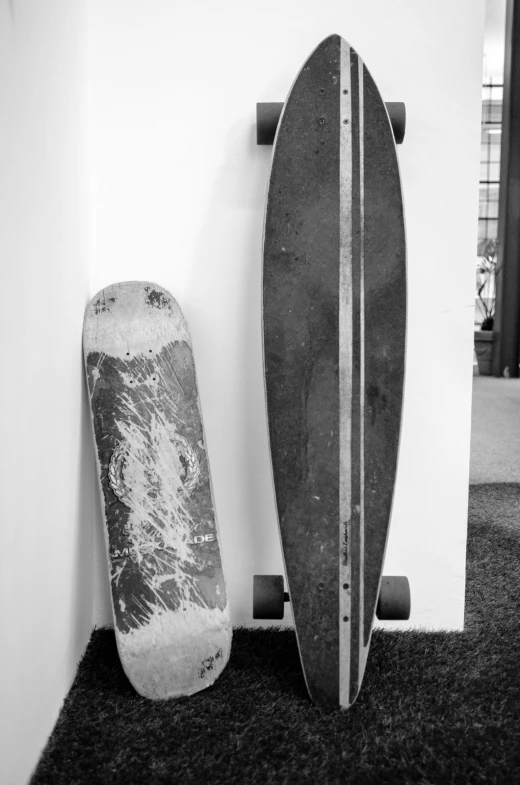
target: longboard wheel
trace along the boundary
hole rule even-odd
[[[276,131],[284,103],[274,102],[266,103],[256,103],[257,145],[273,145]]]
[[[408,620],[410,616],[411,606],[411,598],[409,581],[407,577],[401,576],[383,576],[376,610],[376,615],[379,620]]]
[[[253,619],[283,619],[284,615],[284,603],[289,600],[289,596],[284,590],[284,579],[282,575],[253,575]]]
[[[404,140],[406,125],[406,107],[404,102],[386,102],[385,105],[388,112],[396,144],[401,144]]]

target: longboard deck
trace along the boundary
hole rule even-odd
[[[275,138],[264,225],[263,319],[266,392],[273,473],[283,553],[301,657],[309,693],[316,702],[349,707],[357,697],[365,668],[384,559],[397,464],[404,375],[406,311],[406,258],[403,202],[394,137],[385,105],[368,70],[354,49],[338,35],[326,38],[305,62],[285,102]]]
[[[116,639],[122,666],[138,694],[155,699],[178,697],[194,693],[212,684],[228,662],[231,642],[231,624],[218,535],[191,342],[187,326],[177,302],[166,290],[150,282],[121,282],[100,291],[87,307],[84,324],[84,353],[105,528]]]

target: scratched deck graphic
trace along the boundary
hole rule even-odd
[[[104,516],[116,637],[121,662],[129,679],[139,694],[154,699],[186,696],[211,685],[224,669],[230,655],[231,624],[218,535],[190,335],[179,306],[169,292],[149,282],[126,282],[112,285],[99,292],[87,307],[84,326],[84,352]]]

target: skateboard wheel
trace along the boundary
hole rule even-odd
[[[386,106],[392,127],[396,144],[401,144],[404,138],[406,126],[406,108],[404,102],[386,102]]]
[[[284,103],[272,102],[269,103],[256,103],[256,110],[257,140],[257,145],[273,145],[278,124]]]
[[[253,575],[253,619],[283,619],[284,615],[284,603],[287,597],[284,591],[284,579],[282,575]]]
[[[407,577],[401,576],[383,576],[376,610],[376,615],[379,620],[406,620],[410,618],[411,604],[411,599],[409,582]]]

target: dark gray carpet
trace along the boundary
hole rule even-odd
[[[136,695],[120,667],[112,630],[95,630],[54,730],[32,780],[32,785],[86,783],[411,783],[429,784],[520,783],[520,484],[476,485],[470,489],[466,632],[462,633],[375,632],[362,693],[350,712],[328,711],[311,705],[306,693],[293,631],[235,630],[231,660],[225,672],[212,688],[180,702],[153,703]]]

